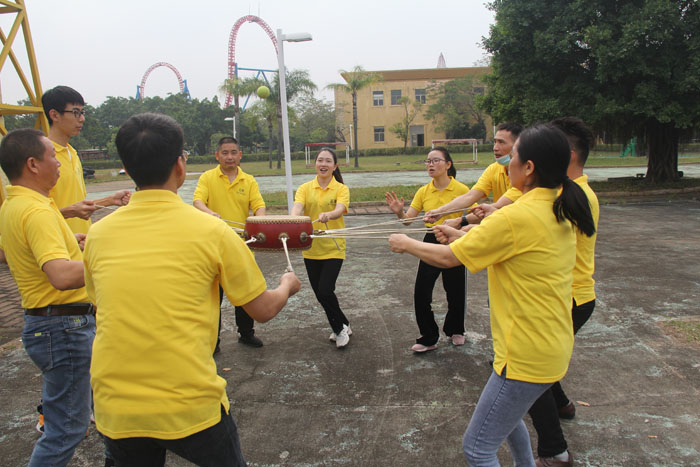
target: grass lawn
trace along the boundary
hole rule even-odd
[[[376,172],[399,171],[424,171],[423,157],[415,155],[402,155],[398,156],[376,156],[360,158],[360,167],[356,169],[352,157],[349,166],[341,166],[341,172]],[[621,158],[618,153],[606,152],[592,152],[586,165],[590,168],[597,167],[646,167],[646,159],[638,157],[627,157]],[[242,166],[246,172],[255,176],[272,175],[285,175],[284,164],[281,169],[276,169],[276,163],[273,162],[273,169],[269,169],[269,165],[267,161],[246,162],[244,154]],[[493,162],[492,154],[480,154],[478,164],[472,164],[472,154],[452,154],[458,170],[462,168],[480,167],[484,168]],[[90,179],[86,183],[96,183],[124,179],[117,175],[118,169],[102,169],[96,171],[95,179]],[[294,160],[291,165],[293,174],[314,174],[314,167],[306,167],[304,160]],[[188,164],[188,171],[196,173],[213,168],[217,164]],[[679,164],[700,163],[700,155],[679,156]],[[190,175],[189,178],[197,178],[199,175]],[[345,159],[341,158],[340,163],[344,163]]]

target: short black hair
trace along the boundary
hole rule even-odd
[[[183,131],[179,124],[172,118],[163,114],[151,113],[144,113],[130,117],[118,131],[115,142],[119,156],[126,170],[138,187],[160,185],[166,182],[178,158],[183,155],[184,138]]]
[[[54,109],[60,112],[64,110],[67,105],[70,104],[85,106],[85,103],[82,95],[75,90],[67,86],[59,85],[45,92],[42,96],[42,105],[46,116],[51,126],[53,123],[49,114],[50,110]]]
[[[43,155],[45,150],[45,146],[41,139],[45,136],[41,131],[30,128],[22,128],[11,131],[5,135],[0,143],[0,166],[7,176],[10,181],[14,180],[21,177],[25,162],[31,157],[39,160],[43,160]]]
[[[571,116],[569,117],[564,117],[553,120],[551,124],[562,131],[568,139],[571,150],[575,151],[578,157],[578,160],[581,166],[585,165],[591,148],[595,145],[595,139],[592,130],[580,118]]]
[[[220,138],[217,144],[217,153],[221,146],[225,144],[230,144],[232,143],[237,145],[239,144],[236,138],[227,136],[225,137]]]
[[[517,139],[520,134],[524,129],[523,125],[515,122],[505,122],[500,124],[496,127],[496,131],[506,131],[511,133],[514,141]]]

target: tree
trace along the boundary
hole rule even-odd
[[[230,93],[234,98],[234,103],[233,110],[235,122],[240,128],[242,127],[240,115],[241,113],[239,102],[240,97],[249,95],[255,92],[259,86],[264,85],[260,80],[253,78],[244,78],[242,79],[235,77],[234,78],[225,80],[223,84],[219,88],[219,92],[223,94]],[[239,133],[235,137],[240,138]]]
[[[296,97],[302,95],[312,95],[317,87],[310,78],[307,70],[293,70],[285,75],[287,103],[291,101]],[[282,118],[281,97],[279,91],[280,87],[278,73],[273,79],[273,88],[268,99],[272,99],[277,104],[277,114],[278,140],[279,142],[277,150],[278,154],[277,163],[277,169],[281,169],[282,139]]]
[[[346,81],[346,83],[333,83],[328,85],[327,88],[335,90],[340,90],[351,94],[352,98],[354,146],[354,167],[359,168],[357,129],[358,125],[357,110],[357,92],[369,85],[383,80],[382,75],[378,73],[366,71],[359,65],[354,67],[352,71],[339,70],[340,73]]]
[[[647,180],[654,183],[678,179],[678,143],[681,132],[700,127],[700,4],[692,0],[534,0],[527,2],[516,0],[496,0],[488,5],[496,12],[496,21],[483,45],[493,56],[493,72],[488,79],[488,93],[483,104],[496,120],[519,120],[526,123],[567,115],[577,115],[597,128],[626,138],[635,135],[646,139],[648,150]]]
[[[410,125],[421,110],[422,104],[418,101],[412,101],[408,96],[403,96],[397,102],[404,107],[404,115],[400,122],[396,123],[389,128],[389,131],[393,133],[404,142],[404,150],[405,152],[410,136]]]
[[[483,93],[483,83],[478,82],[473,76],[465,76],[444,82],[432,82],[428,88],[428,94],[431,103],[425,114],[426,118],[433,120],[436,124],[436,128],[445,132],[447,139],[457,138],[458,139],[467,138],[486,139],[486,114],[478,105],[478,101]]]
[[[302,96],[296,100],[294,107],[294,111],[296,115],[294,127],[290,128],[290,138],[293,150],[303,150],[305,144],[309,142],[331,142],[335,141],[335,112],[333,103],[310,96]]]

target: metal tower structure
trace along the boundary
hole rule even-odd
[[[17,15],[7,35],[0,27],[0,36],[3,46],[0,55],[0,73],[9,58],[20,81],[25,90],[31,105],[25,106],[7,104],[0,98],[0,134],[4,136],[7,132],[2,115],[25,114],[36,114],[37,118],[35,127],[48,133],[48,121],[43,111],[41,100],[42,90],[37,63],[24,0],[2,1],[3,6],[0,10],[0,14]],[[21,28],[26,50],[26,56],[29,62],[30,80],[26,75],[12,48],[14,42]]]
[[[183,79],[179,72],[172,64],[165,62],[157,62],[148,68],[144,74],[140,85],[137,85],[136,99],[144,100],[145,96],[145,85],[149,76],[153,70],[159,67],[166,67],[173,71],[178,81],[180,93],[185,95],[189,101],[191,98],[187,85],[187,81]]]
[[[276,37],[272,30],[266,22],[257,16],[251,15],[247,15],[237,20],[232,28],[229,39],[228,62],[228,79],[232,80],[237,78],[238,70],[242,69],[254,71],[258,71],[258,76],[262,73],[266,80],[264,73],[266,71],[274,72],[276,70],[266,70],[247,68],[239,68],[236,62],[235,54],[236,48],[236,39],[240,28],[245,22],[253,23],[257,23],[267,34],[270,38],[275,48],[275,53],[278,54],[278,47]],[[234,97],[227,91],[225,101],[225,107],[230,106]]]

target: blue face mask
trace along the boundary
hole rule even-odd
[[[508,166],[511,159],[511,155],[509,154],[503,156],[495,158],[496,161],[503,166]]]

